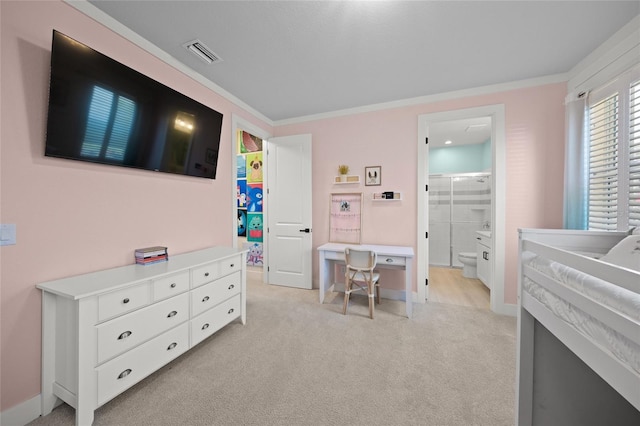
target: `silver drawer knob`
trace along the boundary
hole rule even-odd
[[[202,302],[206,302],[210,299],[209,296],[205,296],[202,300]]]
[[[232,307],[228,312],[228,314],[232,314],[234,311],[234,310]]]
[[[209,324],[207,323],[202,326],[202,330],[204,330],[208,328],[209,326]]]
[[[388,263],[392,263],[395,261],[391,258],[387,258],[386,261]]]
[[[118,375],[118,379],[122,379],[128,376],[132,371],[131,369],[126,369]]]
[[[170,312],[167,316],[169,318],[171,318],[175,316],[176,314],[177,316],[177,311],[173,310],[175,311]]]
[[[206,277],[210,276],[209,275],[209,272],[207,272],[203,275]]]
[[[232,285],[229,285],[228,290],[231,290],[235,287],[234,284],[230,284]]]
[[[170,286],[170,288],[175,288],[177,284],[176,283],[172,283]]]
[[[174,342],[168,346],[167,350],[172,350],[177,346],[177,342]]]
[[[123,299],[122,303],[125,304],[129,303],[130,301],[130,299],[128,298],[124,298],[126,299]]]

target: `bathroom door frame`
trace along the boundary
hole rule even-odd
[[[481,117],[490,117],[492,125],[491,147],[492,155],[492,211],[491,215],[492,247],[493,259],[490,265],[491,269],[492,283],[490,295],[490,310],[496,313],[507,315],[513,314],[512,310],[504,302],[505,239],[506,195],[506,161],[505,112],[504,103],[485,106],[418,115],[417,196],[417,270],[418,283],[417,294],[419,302],[428,299],[429,259],[428,237],[429,223],[429,195],[428,191],[429,177],[429,148],[427,143],[430,128],[435,123]]]

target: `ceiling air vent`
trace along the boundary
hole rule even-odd
[[[222,59],[210,49],[199,40],[196,39],[187,43],[183,44],[184,47],[194,54],[203,61],[209,64],[217,62],[222,62]]]

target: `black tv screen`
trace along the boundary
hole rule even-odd
[[[215,179],[223,115],[216,111],[54,30],[52,46],[49,100],[45,154],[47,156]]]

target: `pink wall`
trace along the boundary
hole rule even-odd
[[[231,245],[234,234],[231,205],[231,114],[235,113],[265,130],[272,131],[270,126],[259,120],[62,2],[2,2],[0,6],[1,32],[1,157],[0,161],[1,221],[17,225],[17,245],[1,247],[1,411],[40,394],[41,296],[35,286],[38,282],[132,263],[134,248],[160,244],[169,246],[170,255],[213,245]],[[221,149],[216,180],[211,180],[88,164],[43,157],[51,39],[54,28],[176,89],[224,114]]]
[[[0,2],[1,60],[0,164],[1,222],[17,224],[17,245],[1,247],[1,411],[36,396],[40,391],[41,298],[34,284],[43,281],[131,263],[133,248],[164,243],[174,254],[216,244],[232,244],[231,175],[232,153],[230,114],[235,113],[259,127],[277,135],[308,133],[313,134],[314,248],[328,240],[328,193],[345,189],[332,185],[338,163],[348,163],[359,175],[367,165],[382,165],[382,187],[358,187],[368,195],[378,189],[402,190],[404,201],[371,205],[365,213],[363,241],[416,246],[416,188],[417,116],[426,113],[501,103],[505,104],[507,143],[507,277],[505,301],[515,304],[517,227],[560,227],[562,218],[563,134],[565,84],[560,84],[292,125],[274,129],[252,116],[62,2]],[[225,114],[218,174],[215,181],[64,161],[43,156],[51,33],[55,28]],[[317,280],[317,264],[314,260],[314,276]]]
[[[372,192],[383,190],[394,190],[403,192],[403,202],[377,203],[366,201],[363,216],[363,242],[368,243],[408,245],[417,248],[417,157],[417,118],[423,114],[497,104],[505,104],[506,136],[506,216],[505,303],[516,303],[517,229],[523,227],[539,227],[558,228],[562,226],[562,214],[564,143],[564,99],[567,85],[563,83],[454,100],[320,120],[275,128],[277,136],[305,133],[313,134],[313,249],[328,241],[328,201],[330,192],[363,191],[367,200]],[[344,163],[350,166],[353,174],[363,175],[365,166],[382,165],[382,187],[360,186],[352,187],[333,185],[337,165]],[[314,276],[317,277],[318,265],[314,261]],[[402,282],[392,278],[383,282]]]

